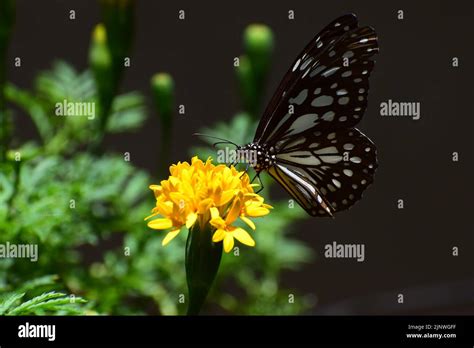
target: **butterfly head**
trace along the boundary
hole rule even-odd
[[[253,142],[238,148],[239,150],[245,157],[248,161],[249,165],[253,168],[258,172],[266,170],[270,167],[274,165],[276,160],[275,151],[274,146],[268,147],[267,145],[256,142]]]

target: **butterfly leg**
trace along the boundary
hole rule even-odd
[[[241,174],[240,179],[247,173],[250,165],[248,162],[245,169],[245,171]]]
[[[257,177],[258,179],[260,188],[254,193],[258,193],[257,194],[263,190],[264,188],[263,182],[261,181],[259,173],[257,173],[253,178],[251,181],[252,184],[253,182]]]

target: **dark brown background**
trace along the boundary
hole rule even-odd
[[[320,256],[300,272],[285,276],[285,285],[317,294],[320,306],[315,309],[320,313],[474,313],[473,228],[472,222],[473,164],[473,52],[472,39],[473,3],[457,1],[253,1],[246,0],[219,2],[189,1],[138,1],[137,26],[131,67],[126,71],[122,91],[139,90],[149,95],[149,76],[158,71],[169,71],[176,80],[178,104],[186,104],[186,115],[177,118],[173,146],[173,160],[188,158],[187,148],[198,143],[191,134],[203,125],[209,125],[218,120],[228,120],[239,108],[232,59],[241,53],[241,34],[247,24],[255,22],[265,23],[274,29],[277,43],[266,101],[291,62],[309,39],[334,18],[348,12],[357,13],[361,24],[373,26],[379,34],[380,52],[371,80],[369,107],[359,127],[377,144],[380,162],[374,185],[367,190],[363,200],[352,209],[337,216],[336,220],[308,219],[297,227],[299,237],[312,245]],[[41,1],[20,0],[17,6],[17,23],[10,49],[11,65],[8,78],[22,87],[30,87],[37,71],[49,68],[55,58],[65,59],[81,69],[87,65],[87,49],[92,28],[99,20],[99,10],[95,0]],[[145,126],[139,133],[107,138],[107,148],[121,152],[130,151],[135,165],[152,170],[155,165],[148,159],[158,148],[158,119],[152,112]],[[325,259],[322,255],[324,245],[333,241],[344,243],[365,243],[367,261]],[[384,118],[379,115],[379,104],[389,99],[396,101],[421,102],[421,119],[417,122],[407,118]],[[16,121],[22,124],[16,132],[25,139],[36,136],[27,116],[19,114]],[[405,306],[396,305],[396,295],[399,291],[405,294]],[[22,69],[13,68],[14,56],[22,56]],[[178,21],[178,9],[186,9],[186,21]],[[454,69],[450,63],[453,56],[459,57],[460,66]],[[460,161],[453,164],[451,157],[453,151],[459,151]],[[76,9],[76,20],[70,21],[67,16],[70,9]],[[295,10],[296,20],[288,20],[287,15],[289,9]],[[396,204],[400,198],[405,200],[405,209],[398,210]],[[459,246],[460,256],[452,257],[452,246]],[[405,20],[397,20],[398,9],[404,10]]]

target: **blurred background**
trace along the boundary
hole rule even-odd
[[[467,3],[453,5],[446,1],[395,2],[357,1],[300,1],[293,4],[247,1],[222,4],[189,1],[165,2],[114,0],[25,1],[0,0],[0,118],[0,243],[38,243],[39,260],[0,259],[0,314],[182,314],[187,306],[178,300],[186,291],[183,261],[184,237],[164,248],[160,245],[164,234],[147,228],[143,220],[155,203],[148,185],[165,178],[168,165],[195,155],[203,157],[213,153],[206,141],[190,135],[199,131],[243,144],[251,140],[262,111],[292,61],[312,37],[334,18],[349,12],[357,13],[360,25],[372,25],[379,35],[380,51],[371,79],[369,106],[359,127],[378,146],[379,166],[374,183],[352,209],[338,214],[334,220],[311,218],[299,208],[288,209],[288,194],[266,179],[264,197],[276,208],[269,218],[259,221],[255,248],[241,247],[239,256],[227,254],[204,313],[213,314],[473,314],[474,310],[474,288],[472,220],[470,216],[473,168],[472,117],[472,46],[465,43],[465,32],[469,32],[474,6]],[[380,117],[379,104],[388,100],[421,102],[421,120]],[[365,261],[324,258],[324,246],[331,242],[365,244]],[[55,104],[64,100],[95,102],[97,118],[55,116]],[[459,153],[459,161],[453,161],[453,152]],[[453,57],[458,57],[459,65],[453,67]],[[71,293],[79,299],[71,305]]]

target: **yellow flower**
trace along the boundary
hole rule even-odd
[[[190,229],[195,223],[199,223],[202,230],[208,223],[216,230],[212,238],[213,242],[224,242],[224,251],[228,252],[233,248],[234,238],[245,245],[254,246],[255,242],[247,231],[240,227],[234,225],[239,218],[253,230],[256,228],[254,222],[248,217],[260,217],[268,214],[271,207],[264,203],[264,199],[255,192],[247,174],[236,170],[234,166],[228,167],[222,164],[215,166],[210,158],[205,162],[193,156],[191,163],[181,162],[170,167],[170,175],[168,179],[161,181],[160,185],[151,185],[150,188],[154,193],[156,200],[156,205],[151,214],[144,220],[157,216],[161,216],[148,222],[148,226],[153,229],[169,231],[161,244],[165,245],[178,235],[183,226]]]

